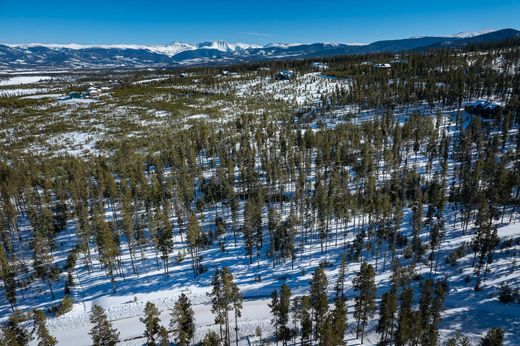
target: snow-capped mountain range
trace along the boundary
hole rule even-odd
[[[478,36],[489,33],[494,32],[494,30],[481,30],[483,31],[471,32],[462,32],[450,35],[447,37],[458,38],[469,38],[473,37]]]
[[[175,41],[167,45],[142,45],[126,44],[104,45],[61,44],[42,44],[38,43],[20,44],[0,44],[0,70],[15,69],[58,68],[109,68],[122,67],[132,68],[187,65],[219,64],[277,59],[313,58],[338,55],[386,52],[396,52],[408,50],[429,49],[440,47],[463,47],[470,44],[491,42],[520,37],[520,32],[511,28],[495,31],[469,32],[456,34],[444,37],[414,37],[405,39],[378,41],[370,44],[348,43],[332,43],[326,42],[305,44],[301,43],[271,43],[264,46],[244,43],[230,43],[223,41],[211,41],[195,44]]]
[[[18,44],[4,44],[11,48],[31,49],[29,48],[41,47],[58,50],[61,49],[80,50],[85,49],[119,49],[123,50],[127,49],[134,50],[147,50],[151,52],[162,54],[169,56],[173,56],[181,52],[185,51],[201,49],[213,49],[225,52],[230,52],[254,48],[262,48],[261,45],[238,43],[230,43],[223,41],[209,41],[196,44],[175,41],[167,45],[137,45],[133,44],[93,45],[77,44],[73,43],[69,44],[48,44],[40,43]]]

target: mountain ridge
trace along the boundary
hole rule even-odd
[[[314,58],[338,55],[361,54],[387,52],[393,53],[409,50],[444,48],[460,48],[473,44],[498,41],[520,37],[520,31],[513,29],[501,29],[503,30],[462,33],[448,36],[430,36],[378,41],[363,45],[355,44],[324,42],[312,43],[273,43],[262,45],[243,43],[231,43],[219,40],[202,42],[197,44],[175,41],[165,45],[116,44],[110,45],[52,44],[31,43],[25,44],[0,44],[0,69],[70,68],[148,67],[211,64],[255,61],[272,59],[295,58]]]

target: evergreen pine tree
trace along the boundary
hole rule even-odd
[[[480,205],[475,223],[476,227],[475,233],[472,240],[472,246],[475,254],[474,261],[477,260],[476,268],[477,280],[475,286],[475,290],[480,290],[481,278],[481,270],[484,265],[499,241],[496,228],[492,223],[492,212],[485,197],[481,197]]]
[[[291,331],[288,325],[289,323],[289,314],[291,298],[291,290],[286,284],[282,284],[279,295],[275,289],[272,293],[271,298],[271,304],[268,306],[271,308],[271,312],[273,316],[273,320],[272,321],[275,328],[275,334],[277,341],[282,341],[283,345],[287,345],[287,342],[290,341],[292,336]]]
[[[279,328],[280,324],[279,320],[280,312],[280,302],[279,295],[277,290],[273,290],[271,294],[271,303],[269,304],[268,305],[270,309],[271,314],[273,318],[271,322],[274,328],[274,334],[276,338],[277,342],[279,339],[279,333],[280,335]]]
[[[192,258],[192,265],[194,276],[198,276],[197,275],[199,271],[198,264],[198,252],[200,241],[200,230],[198,222],[196,215],[192,213],[190,216],[187,228],[187,233],[186,237],[191,258]]]
[[[206,333],[202,342],[202,346],[218,346],[222,345],[219,335],[214,331],[210,330],[210,331]]]
[[[152,346],[156,345],[156,341],[159,335],[160,329],[160,320],[159,316],[160,314],[155,304],[147,301],[144,311],[145,316],[139,320],[145,324],[145,328],[144,335],[147,341],[147,345],[151,345]]]
[[[108,319],[106,315],[105,311],[102,307],[98,305],[94,305],[91,312],[90,317],[90,321],[93,326],[89,333],[91,335],[92,339],[93,346],[115,346],[119,341],[119,332],[114,328],[113,328],[111,323]]]
[[[159,331],[159,345],[162,346],[170,346],[169,337],[169,333],[167,329],[163,326],[160,326]]]
[[[235,324],[235,342],[237,346],[238,346],[238,318],[241,317],[241,312],[243,300],[243,297],[239,290],[238,286],[234,282],[233,276],[227,267],[224,267],[222,271],[222,281],[224,296],[227,305],[226,310],[233,310],[234,314]],[[228,339],[230,337],[228,331]],[[229,318],[228,320],[228,325],[229,323]],[[227,328],[229,331],[229,326]]]
[[[52,283],[58,280],[59,276],[59,268],[53,265],[52,260],[51,252],[51,248],[48,240],[43,236],[39,230],[35,230],[34,244],[33,248],[34,252],[33,251],[34,258],[33,265],[35,272],[36,276],[46,283],[49,288],[53,300],[55,297],[52,287]]]
[[[394,284],[390,291],[383,294],[380,306],[379,319],[376,331],[381,335],[380,340],[380,345],[390,345],[392,338],[394,327],[395,320],[395,316],[397,311],[397,289]]]
[[[8,319],[7,321],[1,328],[5,345],[12,346],[27,346],[32,339],[30,332],[21,324],[25,321],[25,317],[20,311],[15,311]]]
[[[279,225],[279,215],[274,207],[270,208],[269,207],[268,216],[268,230],[270,238],[270,254],[272,261],[272,265],[274,269],[276,261],[275,250],[275,242],[276,230],[278,229]]]
[[[301,336],[301,340],[302,344],[309,342],[311,338],[312,334],[312,320],[311,311],[312,305],[310,296],[302,296],[301,305],[302,303],[300,319]]]
[[[421,292],[419,302],[419,311],[421,318],[421,329],[422,333],[421,344],[427,346],[429,345],[434,346],[438,344],[439,336],[438,330],[441,322],[441,313],[444,308],[444,302],[447,290],[446,283],[440,281],[434,283],[431,279],[421,282]]]
[[[320,334],[323,329],[323,325],[328,309],[328,304],[327,291],[328,281],[325,272],[321,266],[316,269],[314,273],[311,281],[310,294],[311,305],[313,310],[314,330],[314,339],[317,340],[320,338]]]
[[[12,311],[14,312],[16,307],[16,272],[13,267],[9,262],[8,258],[6,258],[4,248],[3,246],[0,246],[0,277],[3,281],[5,294],[6,298],[10,305]]]
[[[156,227],[156,245],[161,254],[161,258],[163,261],[163,265],[164,271],[167,276],[169,275],[169,255],[173,248],[173,239],[172,226],[165,213],[161,212],[157,214]]]
[[[341,346],[345,344],[344,340],[344,336],[346,331],[347,326],[346,313],[346,307],[344,299],[341,296],[335,299],[334,309],[328,315],[324,324],[319,344],[325,346]]]
[[[190,301],[186,295],[182,293],[176,302],[172,311],[171,316],[170,326],[173,331],[175,338],[176,343],[180,346],[187,346],[193,338],[195,330],[195,326],[194,313]]]
[[[56,338],[51,335],[48,330],[46,324],[46,318],[45,313],[41,310],[35,310],[33,313],[33,319],[34,325],[33,334],[36,333],[36,338],[38,342],[38,346],[53,346],[57,344]]]
[[[227,310],[225,308],[224,303],[223,290],[221,276],[221,270],[217,268],[212,278],[212,292],[208,294],[211,298],[212,307],[211,312],[215,315],[214,322],[219,325],[220,339],[222,342],[225,337],[225,327]]]
[[[116,240],[116,236],[105,220],[101,211],[97,211],[95,216],[96,234],[96,242],[98,246],[100,256],[99,258],[100,262],[104,264],[107,270],[107,273],[110,277],[113,293],[117,292],[116,291],[115,271],[116,267],[116,258],[119,254],[119,247]]]
[[[397,346],[403,345],[407,345],[412,339],[412,326],[414,317],[413,304],[413,299],[414,293],[413,288],[409,287],[404,289],[401,293],[397,327],[395,334],[394,341]]]
[[[462,335],[460,331],[457,331],[457,333],[447,341],[446,346],[471,346],[471,342],[469,340],[466,336]]]
[[[335,288],[336,294],[336,298],[340,297],[344,297],[344,287],[346,275],[346,264],[347,266],[346,259],[346,254],[343,254],[341,264],[339,269],[338,276]]]
[[[209,295],[211,296],[212,307],[211,311],[215,316],[215,323],[219,324],[220,332],[220,338],[224,345],[229,346],[230,344],[230,327],[229,312],[234,310],[235,318],[235,339],[238,344],[238,317],[240,317],[243,299],[237,286],[234,282],[233,276],[226,266],[222,270],[218,269],[216,270],[212,280],[213,289]]]
[[[369,319],[373,314],[376,308],[375,301],[376,296],[375,273],[373,267],[364,261],[361,266],[360,271],[354,279],[353,282],[354,289],[359,292],[358,296],[355,299],[355,304],[354,317],[356,318],[357,322],[356,334],[358,338],[361,334],[361,343],[363,343],[364,334],[365,328],[369,321]]]
[[[491,328],[487,333],[482,339],[480,342],[480,346],[501,346],[503,345],[504,333],[504,329],[500,328]]]

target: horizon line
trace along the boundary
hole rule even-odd
[[[285,45],[301,45],[321,43],[324,44],[342,44],[356,46],[368,45],[376,42],[392,40],[396,40],[417,39],[431,37],[436,37],[457,38],[457,35],[470,34],[474,34],[473,37],[504,30],[514,30],[519,31],[518,29],[511,27],[499,29],[487,29],[475,31],[464,31],[448,35],[422,35],[389,39],[382,39],[369,42],[357,42],[353,41],[349,42],[327,41],[301,42],[279,41],[275,41],[265,44],[250,42],[225,40],[221,39],[205,40],[195,43],[188,41],[173,40],[168,43],[86,43],[70,42],[64,43],[42,42],[13,43],[9,42],[0,42],[0,45],[13,47],[28,46],[55,46],[55,48],[60,48],[79,49],[93,47],[104,48],[117,48],[118,45],[121,48],[137,49],[142,48],[165,47],[177,43],[193,45],[209,42],[223,42],[229,44],[240,44],[255,45],[263,47],[276,44]],[[65,46],[78,46],[76,48]]]

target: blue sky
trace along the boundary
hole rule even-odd
[[[520,1],[480,0],[381,1],[377,0],[367,1],[334,0],[330,1],[308,0],[275,1],[271,0],[257,1],[193,0],[178,1],[152,0],[145,1],[95,0],[78,1],[12,0],[0,0],[0,43],[28,43],[32,42],[57,43],[110,44],[116,43],[166,44],[172,41],[200,42],[219,39],[231,42],[265,43],[274,42],[371,42],[383,39],[403,38],[419,35],[444,35],[467,31],[477,31],[487,29],[520,28]]]

